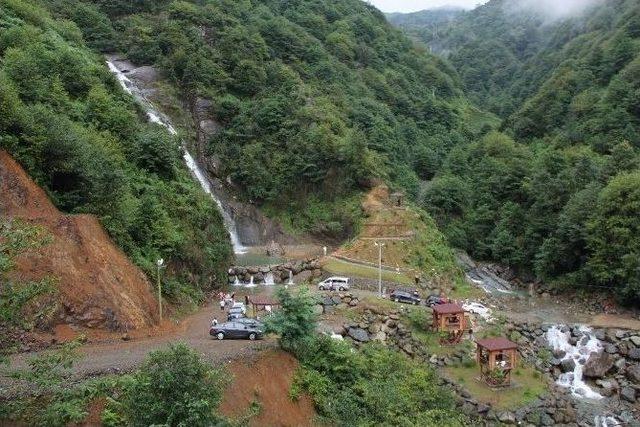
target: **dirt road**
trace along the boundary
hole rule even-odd
[[[257,352],[263,349],[276,347],[276,342],[273,338],[259,341],[237,340],[228,340],[218,341],[211,338],[208,334],[208,328],[215,313],[220,319],[219,310],[214,307],[207,307],[182,320],[178,328],[165,335],[128,341],[117,341],[82,345],[79,351],[82,358],[74,363],[71,381],[112,373],[130,372],[141,364],[149,352],[167,347],[171,343],[183,342],[193,348],[200,353],[203,359],[209,361],[213,364],[225,364],[240,358],[251,358]],[[39,353],[21,353],[13,356],[9,367],[0,367],[0,399],[10,397],[22,392],[25,386],[6,376],[9,371],[27,366],[27,360]]]

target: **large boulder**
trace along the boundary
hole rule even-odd
[[[623,387],[620,392],[620,394],[621,398],[631,403],[635,403],[636,401],[636,391],[634,388],[630,387]]]
[[[566,373],[567,372],[572,372],[575,368],[576,364],[573,358],[568,358],[563,360],[560,363],[560,367],[562,371],[562,372]]]
[[[631,349],[628,353],[628,357],[631,359],[636,360],[640,360],[640,348],[633,348],[635,349]]]
[[[613,367],[614,363],[614,358],[611,354],[604,352],[600,352],[598,353],[592,353],[585,365],[583,371],[583,375],[588,378],[603,378],[609,370]]]
[[[350,328],[348,332],[348,335],[356,341],[363,342],[368,342],[370,339],[369,334],[364,329],[360,328]]]
[[[511,412],[503,412],[499,414],[498,415],[498,419],[501,423],[511,425],[516,424],[516,419],[515,415]]]
[[[272,241],[267,245],[266,250],[266,254],[269,256],[283,256],[285,255],[285,251],[284,247],[280,244],[275,242],[276,241]]]
[[[628,368],[626,373],[628,378],[633,382],[637,384],[640,384],[640,365],[638,364],[634,364],[636,365],[633,365]]]

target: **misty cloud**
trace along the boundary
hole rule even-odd
[[[504,4],[510,12],[526,12],[538,14],[550,20],[563,19],[581,15],[586,12],[592,7],[603,3],[607,0],[519,0],[515,1],[509,1]]]

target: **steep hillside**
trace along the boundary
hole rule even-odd
[[[637,191],[640,139],[637,92],[640,87],[640,3],[636,0],[579,3],[586,6],[581,9],[545,8],[533,9],[534,2],[493,0],[483,6],[464,14],[439,33],[437,41],[451,51],[449,59],[458,70],[472,99],[503,116],[502,134],[492,133],[464,148],[459,146],[451,152],[437,178],[428,185],[423,206],[435,215],[452,242],[479,257],[495,259],[559,283],[596,290],[611,290],[628,301],[640,301],[640,243],[637,238],[639,209]]]
[[[24,221],[29,224],[42,227],[51,238],[50,242],[38,250],[30,252],[19,257],[11,277],[23,281],[38,281],[48,276],[52,277],[55,284],[55,297],[47,303],[46,316],[37,320],[41,326],[50,326],[62,322],[91,327],[100,327],[114,330],[135,329],[151,325],[157,312],[157,303],[153,295],[153,288],[142,271],[130,262],[121,250],[117,248],[93,215],[64,215],[53,206],[42,189],[36,185],[6,151],[0,149],[0,217]],[[30,318],[32,313],[24,313],[24,318]],[[0,293],[5,297],[9,297],[1,288]]]
[[[343,237],[349,234],[358,216],[359,194],[379,177],[416,195],[419,179],[431,176],[448,150],[467,139],[473,132],[464,124],[467,107],[449,67],[444,62],[415,49],[407,38],[389,26],[381,12],[359,0],[233,1],[114,2],[67,0],[50,1],[56,14],[71,19],[89,10],[97,15],[104,31],[96,32],[95,21],[78,22],[86,37],[97,48],[117,47],[137,65],[154,64],[180,89],[187,103],[193,104],[198,98],[211,101],[210,116],[222,125],[222,131],[209,140],[208,150],[220,178],[233,184],[239,195],[296,230],[310,231],[324,236]]]
[[[57,208],[66,213],[87,213],[96,215],[116,244],[147,274],[154,274],[156,259],[163,258],[169,262],[163,285],[164,293],[174,298],[197,297],[223,277],[231,255],[229,240],[221,217],[216,208],[190,176],[180,157],[179,142],[158,125],[148,124],[144,115],[129,96],[123,92],[104,64],[104,59],[87,48],[77,24],[72,21],[53,18],[38,0],[0,0],[0,147],[6,148],[47,193]],[[93,15],[83,13],[76,16],[78,23],[100,24]],[[101,33],[97,30],[88,39],[89,44]]]
[[[432,50],[442,53],[436,46],[435,39],[438,39],[440,31],[447,28],[448,24],[460,17],[465,11],[465,9],[451,6],[446,6],[438,8],[431,9],[410,13],[390,13],[386,15],[389,22],[393,25],[402,29],[413,37],[419,41],[431,40],[430,46]]]

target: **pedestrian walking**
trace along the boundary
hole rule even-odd
[[[220,307],[221,311],[224,311],[225,307],[225,301],[226,300],[222,299],[220,301]]]
[[[214,327],[218,325],[218,321],[217,318],[214,318],[212,321],[212,326],[214,326]]]

